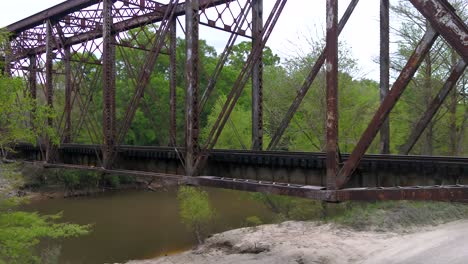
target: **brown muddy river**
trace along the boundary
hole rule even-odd
[[[147,259],[188,249],[196,245],[196,239],[192,232],[180,221],[176,189],[155,192],[143,191],[126,191],[109,193],[88,197],[60,199],[55,199],[36,201],[22,207],[29,211],[37,211],[42,214],[54,214],[63,211],[63,221],[84,224],[93,224],[93,230],[89,235],[60,241],[61,248],[60,263],[81,264],[124,262],[133,259]],[[258,216],[265,222],[271,221],[272,215],[263,205],[249,198],[248,193],[217,189],[204,188],[209,194],[211,204],[215,211],[215,216],[210,226],[209,233],[215,233],[241,227],[245,224],[245,219],[250,216]]]

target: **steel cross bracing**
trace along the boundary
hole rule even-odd
[[[325,152],[327,177],[324,186],[295,186],[264,182],[253,182],[217,177],[199,177],[247,82],[252,82],[252,151],[263,151],[263,51],[287,2],[286,0],[275,0],[272,10],[264,13],[263,0],[168,0],[163,2],[150,0],[69,0],[6,27],[11,33],[10,41],[3,52],[6,63],[3,73],[26,77],[29,92],[33,98],[41,98],[41,90],[47,106],[54,107],[55,78],[64,78],[65,101],[57,119],[47,119],[47,125],[57,130],[62,143],[72,143],[80,133],[87,133],[102,169],[112,170],[119,148],[124,141],[138,108],[142,108],[158,130],[144,97],[155,101],[159,95],[147,87],[155,65],[161,56],[168,56],[170,61],[168,70],[169,86],[169,133],[168,145],[174,148],[185,168],[185,176],[193,177],[190,182],[203,185],[294,195],[324,200],[407,199],[468,200],[468,190],[466,186],[379,188],[348,189],[348,183],[354,176],[360,162],[376,135],[380,132],[381,154],[389,154],[390,132],[389,115],[436,39],[440,36],[458,53],[460,59],[440,91],[413,130],[407,143],[400,151],[405,154],[409,152],[466,69],[468,58],[468,27],[446,0],[409,0],[428,21],[427,31],[396,80],[390,88],[389,30],[390,26],[389,7],[392,1],[380,0],[380,86],[381,104],[357,145],[343,163],[339,150],[338,115],[338,38],[360,0],[352,0],[341,18],[337,19],[339,0],[326,0],[326,45],[305,79],[296,96],[268,145],[267,150],[275,150],[283,135],[321,69],[326,69],[326,147]],[[200,114],[216,89],[218,79],[239,36],[252,40],[252,50],[238,76],[217,119],[204,142],[200,142]],[[206,87],[200,87],[199,26],[205,26],[228,32],[230,36]],[[177,142],[177,125],[183,121],[177,119],[176,88],[177,84],[177,30],[180,26],[185,36],[186,45],[185,78],[185,143]],[[126,109],[116,109],[116,67],[123,68],[133,89]],[[57,160],[58,148],[45,138],[44,159],[51,164]],[[140,65],[134,65],[127,49],[135,49],[145,54]],[[97,110],[91,102],[100,89],[103,95],[102,108]],[[121,55],[124,65],[116,65],[116,54]],[[116,111],[124,113],[123,120],[117,120]],[[185,24],[181,23],[180,17],[184,17]],[[84,78],[90,78],[87,86]]]

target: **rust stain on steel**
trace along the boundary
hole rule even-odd
[[[389,0],[380,0],[380,67],[380,102],[382,103],[384,99],[388,93],[389,89],[390,71],[389,73],[390,65],[390,60],[389,45],[390,41],[389,28]],[[388,117],[381,126],[380,133],[380,154],[390,154],[390,121]]]
[[[259,55],[259,59],[254,63],[252,70],[252,150],[263,150],[263,52],[261,51]],[[260,44],[262,40],[261,35],[263,28],[263,0],[253,0],[252,5],[253,5],[252,12],[252,48]]]
[[[199,108],[198,104],[199,84],[199,16],[198,12],[199,8],[199,0],[188,0],[185,2],[186,6],[186,61],[185,65],[186,77],[186,100],[185,104],[186,114],[185,146],[186,150],[185,161],[185,172],[187,176],[194,176],[196,173],[196,169],[195,162],[199,153],[199,145],[198,141],[199,133]]]
[[[355,148],[339,173],[338,180],[338,188],[342,188],[349,180],[358,166],[360,161],[375,137],[383,123],[391,111],[406,88],[412,77],[437,38],[439,34],[429,27],[413,53],[388,94],[376,112],[373,118],[364,132]]]
[[[331,190],[336,189],[336,178],[338,170],[338,99],[338,33],[337,29],[338,23],[338,0],[327,0],[326,5],[327,12],[326,39],[327,44],[326,59],[326,81],[327,85],[326,96],[327,113],[326,118],[326,168],[327,172],[326,175],[327,189]]]
[[[112,169],[112,157],[116,141],[114,128],[115,124],[115,77],[115,46],[112,44],[115,42],[115,38],[112,32],[112,8],[113,3],[112,0],[104,0],[102,13],[103,19],[102,32],[103,30],[103,52],[102,56],[103,60],[103,72],[102,76],[103,86],[103,124],[102,126],[104,138],[103,147],[103,162],[102,166],[107,169]]]
[[[447,41],[460,55],[464,60],[468,62],[468,27],[464,21],[455,13],[455,9],[445,0],[410,0],[413,5],[418,9],[425,18],[429,20],[431,24]]]

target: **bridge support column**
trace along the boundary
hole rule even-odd
[[[65,69],[65,104],[64,108],[65,116],[65,122],[63,138],[63,143],[70,143],[71,141],[71,113],[72,109],[71,100],[72,86],[71,67],[70,63],[71,57],[70,46],[65,46],[64,49],[64,53],[65,61],[64,59]]]
[[[185,157],[186,175],[191,176],[196,174],[195,162],[199,152],[199,144],[198,140],[199,134],[199,109],[198,104],[199,82],[199,17],[198,13],[199,7],[199,0],[188,0],[185,2],[186,20],[186,62],[185,66],[186,72],[186,88],[185,115],[186,119],[185,136],[186,157]]]
[[[170,68],[169,72],[170,76],[169,75],[170,81],[170,96],[169,100],[170,104],[170,129],[169,133],[170,137],[170,146],[176,146],[177,142],[177,130],[176,125],[177,127],[176,113],[177,107],[176,102],[176,90],[177,86],[176,79],[176,67],[177,69],[176,61],[176,57],[177,39],[176,35],[177,31],[177,19],[175,16],[170,23],[170,49],[169,53],[170,59]]]
[[[104,137],[103,148],[103,162],[102,166],[107,169],[112,168],[112,163],[115,140],[115,55],[114,36],[112,32],[112,26],[113,22],[112,15],[112,10],[113,0],[104,0],[103,9],[103,52],[102,56],[103,68],[103,133]]]
[[[390,63],[389,50],[389,0],[380,0],[380,102],[383,103],[384,98],[387,96],[389,88],[389,67]],[[390,121],[388,117],[381,126],[380,133],[380,154],[390,154]]]
[[[326,181],[327,189],[336,189],[336,178],[338,171],[338,90],[338,0],[327,0],[326,5],[326,29],[327,27],[326,38],[327,47],[326,54],[326,80],[327,86],[326,97],[327,103],[326,126],[326,153],[327,179]]]
[[[54,45],[53,34],[52,21],[47,19],[46,24],[46,60],[45,65],[46,79],[45,83],[46,101],[48,107],[53,109],[53,61],[54,55],[53,51]],[[54,163],[54,150],[52,141],[49,136],[46,140],[46,163]],[[49,128],[53,128],[53,120],[50,116],[47,120],[47,125]]]
[[[259,60],[254,63],[252,70],[252,150],[263,150],[263,68],[262,51]],[[261,33],[263,29],[263,0],[253,0],[252,5],[252,46],[253,50],[257,46],[261,45],[262,40],[261,37]]]

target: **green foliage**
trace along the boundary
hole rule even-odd
[[[21,199],[11,195],[10,191],[16,189],[21,182],[21,175],[16,164],[11,164],[5,165],[0,162],[0,179],[2,188],[0,192],[0,263],[18,264],[29,263],[40,263],[40,259],[35,252],[35,246],[43,239],[55,239],[80,236],[86,234],[90,231],[90,226],[84,226],[66,223],[59,223],[62,214],[48,215],[40,215],[36,213],[16,211],[15,207],[21,203],[25,202],[25,198]]]
[[[183,186],[179,188],[177,196],[179,203],[179,212],[182,222],[195,233],[197,239],[199,243],[202,243],[204,231],[206,231],[209,221],[211,221],[214,215],[214,212],[210,204],[207,192],[195,187]]]
[[[372,203],[366,202],[348,202],[337,206],[341,207],[333,213],[327,215],[327,220],[354,228],[358,230],[367,230],[371,229],[384,231],[410,228],[415,226],[439,224],[468,217],[468,206],[465,204],[438,202],[393,201],[387,201],[385,202],[376,202]]]
[[[32,263],[39,263],[39,258],[33,254],[34,247],[38,244],[41,239],[48,238],[56,239],[60,238],[81,236],[88,233],[89,226],[83,226],[65,223],[54,223],[60,218],[62,214],[42,216],[36,213],[24,212],[0,212],[0,243],[3,247],[0,247],[0,259],[7,263],[15,264]]]

